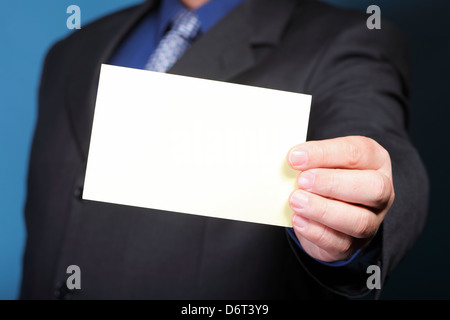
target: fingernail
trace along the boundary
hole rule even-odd
[[[301,230],[305,228],[306,228],[307,224],[308,223],[306,219],[305,219],[299,215],[295,215],[293,221],[293,226]]]
[[[289,161],[293,168],[297,169],[301,169],[301,165],[302,167],[307,161],[307,152],[301,149],[294,149],[290,152],[289,157]]]
[[[300,190],[296,190],[292,195],[290,199],[290,204],[293,210],[297,212],[300,212],[306,208],[308,202],[308,198],[306,194],[302,191]]]
[[[314,184],[315,179],[315,175],[313,172],[309,171],[305,171],[301,173],[298,180],[298,184],[299,188],[300,188],[307,191],[311,190]]]

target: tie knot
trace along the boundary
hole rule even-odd
[[[171,30],[172,31],[177,33],[186,40],[191,40],[195,38],[200,28],[200,22],[195,12],[188,10],[183,10],[174,18],[173,23]]]

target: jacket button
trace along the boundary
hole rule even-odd
[[[55,287],[54,294],[55,298],[59,300],[68,300],[72,299],[72,293],[67,287],[65,282],[58,282]]]
[[[82,199],[83,187],[77,187],[76,189],[75,187],[74,193],[74,197],[81,200]]]

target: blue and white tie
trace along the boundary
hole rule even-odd
[[[185,51],[198,34],[200,27],[200,22],[194,11],[184,10],[177,15],[174,20],[171,28],[159,43],[158,46],[150,58],[145,68],[152,71],[165,72],[172,67]]]

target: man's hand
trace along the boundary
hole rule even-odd
[[[340,138],[317,141],[310,141],[296,146],[290,150],[287,156],[287,161],[292,168],[301,171],[298,177],[298,189],[291,194],[289,201],[290,205],[294,212],[292,220],[295,233],[305,251],[311,256],[317,259],[328,262],[347,259],[359,249],[367,245],[373,238],[394,200],[394,192],[390,158],[388,152],[376,142],[369,138],[357,136],[350,136]]]

